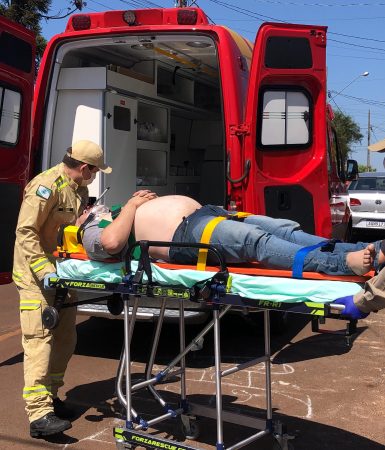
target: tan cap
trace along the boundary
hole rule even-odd
[[[108,166],[104,163],[104,157],[102,148],[97,144],[92,141],[86,140],[79,140],[72,145],[72,152],[67,154],[74,159],[92,165],[96,167],[105,173],[112,173],[112,168]]]
[[[385,150],[385,139],[382,140],[377,142],[373,144],[368,146],[368,148],[370,151],[379,152],[384,152]]]

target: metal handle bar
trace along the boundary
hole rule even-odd
[[[334,304],[329,304],[329,306],[330,308],[342,311],[345,309],[345,305],[340,304],[336,304],[332,303]]]
[[[249,174],[251,166],[251,162],[248,158],[245,162],[244,167],[244,174],[240,177],[236,179],[231,178],[230,175],[230,160],[228,160],[227,166],[226,177],[229,182],[233,184],[238,183],[244,180]]]

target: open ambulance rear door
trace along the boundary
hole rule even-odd
[[[1,252],[0,263],[0,284],[11,283],[11,277],[16,224],[24,188],[29,179],[30,163],[31,111],[33,95],[35,67],[35,35],[21,26],[0,16],[0,219]]]
[[[243,149],[244,164],[250,161],[250,172],[244,182],[245,196],[245,211],[254,210],[272,217],[288,218],[299,222],[305,231],[326,236],[331,235],[331,216],[329,202],[326,113],[326,27],[289,24],[264,23],[259,29],[254,47],[250,75],[244,127],[245,133]]]

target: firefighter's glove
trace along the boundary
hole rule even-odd
[[[49,280],[51,278],[58,278],[58,277],[57,273],[53,272],[51,273],[45,274],[43,283],[44,285],[44,289],[50,289]]]
[[[346,316],[352,319],[362,319],[368,316],[369,314],[362,311],[358,308],[354,302],[353,298],[353,294],[349,296],[343,297],[337,299],[331,303],[331,305],[336,304],[344,305],[345,307],[341,312],[341,316]]]

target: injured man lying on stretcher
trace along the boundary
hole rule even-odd
[[[306,251],[303,260],[303,270],[338,275],[350,274],[363,275],[372,269],[379,270],[385,262],[385,256],[381,246],[382,242],[349,244],[337,242],[331,247],[325,239],[304,232],[296,222],[284,219],[275,219],[258,215],[247,215],[242,218],[235,217],[233,213],[216,206],[209,205],[203,206],[191,198],[185,196],[173,195],[158,197],[150,191],[144,190],[135,193],[121,209],[119,214],[113,221],[109,210],[106,206],[97,206],[93,208],[91,218],[87,210],[78,220],[77,226],[84,225],[83,244],[89,258],[100,261],[113,257],[122,258],[127,250],[129,238],[133,234],[136,240],[194,243],[200,243],[204,234],[209,235],[209,243],[222,253],[227,263],[258,262],[269,268],[292,269],[297,253],[306,247]],[[383,291],[382,286],[385,282],[385,275],[381,272],[369,286],[371,294],[370,299],[364,297],[369,287],[354,296],[354,301],[348,296],[345,307],[351,306],[351,315],[356,314],[357,318],[365,317],[370,311],[380,309],[385,306],[385,297],[379,301],[378,294]],[[193,248],[161,247],[151,247],[150,257],[178,264],[196,264],[198,250]]]

